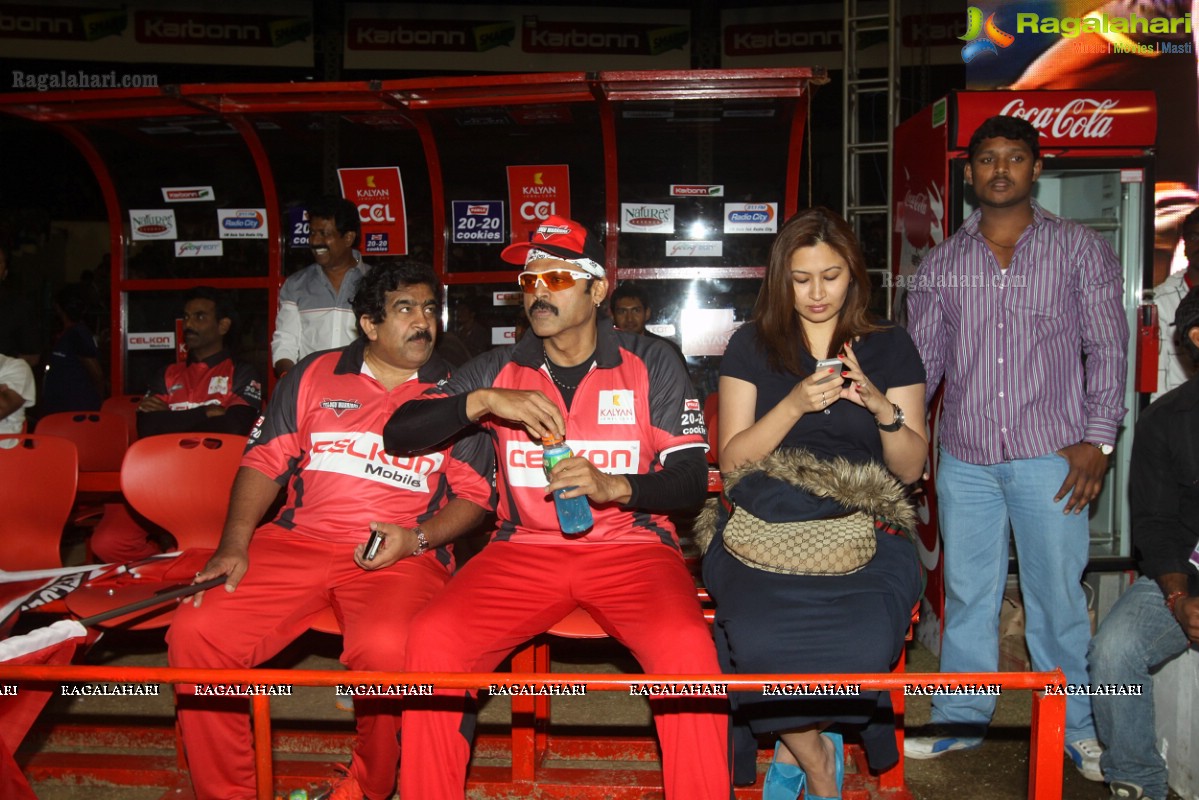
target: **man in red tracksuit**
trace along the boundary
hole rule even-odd
[[[233,324],[233,309],[225,296],[212,288],[200,286],[189,290],[185,297],[182,317],[184,338],[187,345],[186,362],[169,364],[160,371],[138,407],[138,436],[143,437],[165,433],[204,432],[247,434],[258,415],[261,402],[261,385],[251,366],[234,360],[225,346],[225,339]]]
[[[608,286],[595,240],[577,222],[553,216],[538,228],[530,243],[509,246],[503,253],[505,260],[526,265],[519,279],[533,332],[509,348],[494,349],[463,366],[448,383],[401,407],[384,428],[384,443],[400,452],[418,451],[478,424],[491,436],[497,457],[498,526],[491,541],[411,624],[406,670],[421,672],[491,671],[513,648],[540,633],[578,606],[586,610],[608,633],[629,647],[647,673],[716,674],[720,672],[712,639],[666,512],[698,506],[706,494],[706,435],[700,407],[679,357],[663,342],[614,330],[609,319],[596,323]],[[669,800],[729,800],[727,701],[723,696],[652,701],[662,750],[665,794]],[[443,695],[435,706],[418,697],[406,707],[401,772],[402,797],[420,800],[462,799],[471,743],[462,730],[464,701],[448,706]],[[588,498],[595,524],[583,534],[563,535],[542,468],[542,435],[563,434],[576,455],[554,466],[549,489]]]
[[[185,363],[171,363],[160,370],[138,407],[137,424],[139,437],[171,433],[223,433],[246,436],[258,416],[261,403],[261,385],[253,368],[244,362],[235,361],[224,344],[233,322],[234,309],[224,294],[211,287],[197,286],[185,294],[182,317],[183,334],[188,350]],[[150,523],[134,513],[127,503],[104,503],[104,513],[90,540],[91,551],[98,562],[128,563],[159,554],[163,548],[149,533]]]
[[[343,664],[354,670],[393,670],[404,663],[408,621],[442,588],[454,568],[448,541],[478,524],[491,500],[491,453],[481,436],[457,437],[439,447],[400,457],[385,451],[379,431],[397,406],[447,377],[446,363],[433,355],[441,286],[430,268],[409,263],[378,266],[363,282],[353,302],[362,333],[357,343],[305,357],[282,381],[266,413],[253,430],[236,482],[219,548],[195,581],[226,575],[225,588],[210,590],[179,609],[168,635],[170,666],[216,668],[251,667],[273,656],[304,631],[323,610],[332,606],[344,634]],[[250,727],[244,699],[212,698],[179,686],[178,714],[197,800],[250,800],[256,796]],[[354,702],[359,737],[347,775],[332,791],[336,800],[385,800],[395,788],[400,708],[398,700],[358,696]],[[286,505],[271,522],[257,526],[283,484],[289,489]],[[386,535],[380,553],[368,562],[362,546],[373,529]]]

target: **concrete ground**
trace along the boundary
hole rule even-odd
[[[1031,702],[1028,692],[1009,692],[1000,698],[993,728],[984,745],[976,750],[950,754],[933,761],[907,761],[908,784],[917,800],[1009,800],[1026,796],[1029,725]],[[651,718],[644,700],[610,692],[597,692],[583,698],[558,699],[553,705],[555,725],[584,726],[598,722],[647,727]],[[104,718],[134,715],[165,720],[172,718],[172,702],[168,691],[158,698],[143,698],[135,704],[124,698],[53,698],[42,718]],[[619,647],[607,641],[563,642],[554,645],[555,672],[635,671],[635,664]],[[166,663],[161,633],[109,634],[88,655],[91,663],[158,665]],[[296,687],[295,697],[273,699],[273,719],[316,720],[352,731],[352,714],[336,709],[331,689]],[[64,784],[45,781],[34,787],[40,800],[160,800],[163,789]],[[311,669],[337,668],[338,639],[323,634],[309,633],[272,662],[272,666]],[[1097,800],[1108,797],[1105,786],[1085,780],[1066,763],[1062,800]],[[508,701],[500,699],[485,703],[480,713],[480,729],[502,730],[508,719]],[[936,671],[936,660],[922,645],[914,644],[909,652],[909,672]],[[929,700],[915,697],[908,700],[907,722],[910,728],[928,721]]]

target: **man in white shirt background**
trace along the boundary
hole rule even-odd
[[[311,353],[348,345],[357,338],[357,321],[351,307],[351,301],[363,276],[369,269],[355,248],[361,236],[360,220],[355,205],[343,198],[327,196],[308,205],[310,226],[309,243],[315,262],[288,277],[280,291],[271,354],[275,376],[281,376],[303,357]]]
[[[18,434],[22,432],[25,420],[25,408],[34,404],[36,399],[34,378],[30,366],[22,359],[0,354],[0,436],[8,434]],[[0,441],[0,446],[5,446],[4,442]]]

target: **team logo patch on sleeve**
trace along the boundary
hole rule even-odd
[[[359,409],[362,403],[352,400],[328,399],[323,399],[320,404],[321,408],[333,411],[334,415],[339,417],[346,411]]]
[[[696,434],[706,436],[707,432],[702,412],[695,410],[685,410],[681,415],[680,421],[681,427],[681,434],[686,435]]]
[[[623,424],[636,424],[636,416],[633,390],[603,390],[599,391],[598,424],[622,425]]]
[[[262,396],[261,386],[260,382],[256,380],[251,380],[246,386],[244,390],[244,394],[247,398],[260,401]]]
[[[701,407],[698,399],[684,399],[684,411],[699,411]]]

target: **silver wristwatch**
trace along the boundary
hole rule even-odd
[[[878,421],[876,416],[876,424],[879,430],[885,432],[894,432],[899,430],[905,425],[905,418],[903,410],[896,404],[892,404],[894,411],[894,420],[888,424],[884,424]]]
[[[420,526],[417,526],[411,530],[416,534],[418,544],[417,548],[412,552],[412,556],[419,556],[426,552],[429,548],[430,544],[424,531]]]
[[[1099,449],[1102,454],[1109,457],[1114,451],[1114,447],[1112,445],[1093,442],[1088,443]]]

